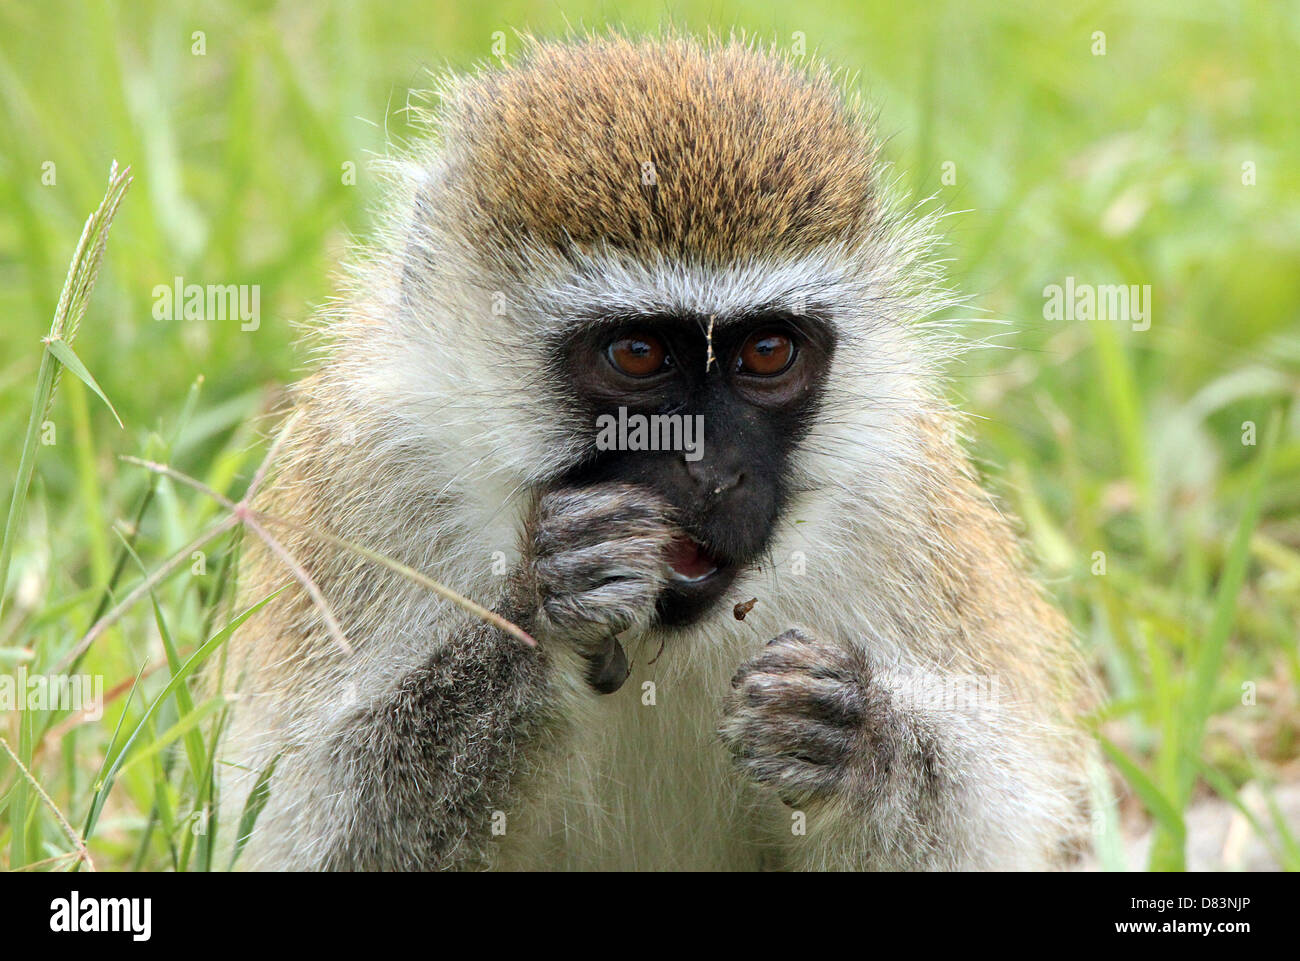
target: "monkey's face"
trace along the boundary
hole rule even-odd
[[[570,470],[563,481],[576,486],[615,481],[648,486],[674,507],[683,533],[670,555],[671,581],[658,606],[661,623],[679,626],[699,616],[719,597],[741,570],[760,559],[790,493],[790,459],[812,424],[835,345],[831,327],[814,316],[759,312],[731,317],[704,317],[688,315],[654,315],[607,318],[566,339],[555,352],[556,372],[582,407],[582,416],[596,436],[594,455]]]
[[[932,374],[948,343],[912,323],[944,304],[928,267],[929,228],[895,212],[877,177],[875,144],[859,110],[826,72],[784,61],[741,42],[701,45],[680,41],[640,44],[614,37],[589,43],[544,45],[512,66],[455,83],[443,101],[438,142],[403,171],[415,213],[400,209],[393,222],[402,289],[390,298],[385,267],[374,314],[395,314],[394,337],[375,337],[375,325],[357,327],[352,363],[366,382],[355,394],[392,421],[391,443],[431,472],[437,494],[468,505],[455,513],[467,539],[512,537],[504,504],[526,505],[525,493],[557,483],[582,487],[608,481],[639,485],[669,501],[684,534],[670,558],[676,575],[660,606],[661,624],[680,626],[700,617],[741,574],[780,571],[764,559],[813,547],[823,559],[838,555],[841,533],[864,522],[864,485],[887,507],[898,494],[900,471],[928,463],[915,422],[933,401]]]

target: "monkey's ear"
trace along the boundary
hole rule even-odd
[[[620,689],[631,672],[625,650],[615,636],[611,636],[604,651],[589,656],[590,666],[587,673],[587,681],[598,694],[610,694]]]

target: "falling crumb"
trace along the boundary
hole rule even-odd
[[[738,603],[734,606],[733,613],[735,617],[738,621],[743,621],[748,613],[754,608],[758,598],[751,598],[750,600]]]

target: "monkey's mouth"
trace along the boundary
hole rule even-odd
[[[702,583],[718,572],[722,564],[708,553],[702,545],[687,535],[682,534],[674,539],[668,550],[667,561],[670,571],[670,581],[679,584],[693,585]]]
[[[667,585],[656,604],[660,624],[667,627],[679,627],[691,623],[706,613],[727,589],[739,570],[737,566],[711,553],[703,544],[686,534],[680,534],[670,545],[666,559],[669,570]]]

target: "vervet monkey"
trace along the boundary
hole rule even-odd
[[[268,800],[242,856],[245,866],[290,869],[1037,869],[1056,865],[1080,842],[1088,744],[1075,719],[1083,682],[1067,624],[1026,573],[1012,529],[972,476],[940,374],[954,339],[926,318],[950,302],[932,258],[933,225],[893,205],[863,111],[826,68],[740,41],[608,37],[530,45],[514,64],[447,81],[428,143],[392,164],[392,212],[340,305],[322,315],[323,361],[297,392],[298,419],[261,509],[288,522],[274,529],[318,586],[354,651],[345,653],[279,557],[258,553],[244,574],[249,603],[286,588],[236,635],[230,667],[244,682],[224,754],[226,825],[234,826],[256,777],[276,758]],[[488,605],[537,639],[533,648],[381,565],[308,532],[363,544]],[[703,441],[695,453],[641,442],[600,443],[610,417],[702,417]]]

